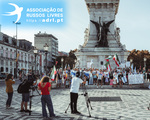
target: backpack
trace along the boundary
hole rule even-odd
[[[17,92],[20,93],[24,93],[24,92],[26,85],[25,85],[27,82],[27,80],[25,80],[21,83],[20,83],[17,89]]]

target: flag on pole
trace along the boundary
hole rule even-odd
[[[56,64],[57,66],[58,62],[57,60],[55,64]]]
[[[107,56],[109,57],[105,58],[106,59],[112,59],[112,56]]]
[[[106,59],[106,64],[105,65],[108,71],[109,73],[111,68],[110,66],[109,59]]]
[[[118,56],[116,55],[118,54],[114,55],[113,59],[118,67],[119,67],[120,62]]]
[[[55,66],[54,66],[50,76],[50,77],[53,82],[55,77],[56,71],[56,70]]]
[[[17,53],[16,62],[17,62],[19,57],[19,53]]]

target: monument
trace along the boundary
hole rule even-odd
[[[85,37],[84,44],[79,46],[79,47],[76,53],[75,54],[77,58],[76,68],[77,67],[81,68],[85,68],[89,67],[89,65],[92,61],[92,67],[100,69],[103,67],[106,62],[105,58],[109,57],[107,56],[112,56],[116,54],[118,55],[120,62],[124,62],[127,61],[127,56],[128,58],[129,53],[126,49],[125,45],[122,45],[120,41],[120,37],[119,32],[120,32],[120,28],[116,27],[115,22],[115,18],[118,11],[119,4],[119,0],[85,0],[89,14],[90,20],[89,28],[86,28],[85,33]],[[116,63],[112,60],[110,60],[111,67],[113,68],[118,67],[114,64]]]

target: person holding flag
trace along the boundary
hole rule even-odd
[[[50,77],[52,81],[54,81],[56,73],[58,73],[56,71],[56,67],[54,66],[51,73]]]

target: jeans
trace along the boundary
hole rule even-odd
[[[11,106],[12,96],[13,98],[13,92],[9,93],[6,94],[8,94],[8,98],[6,104],[7,106]]]
[[[71,112],[77,112],[77,105],[78,93],[72,93],[71,91],[70,96],[71,103],[70,101],[71,105]]]
[[[41,97],[42,109],[42,113],[43,117],[49,117],[47,116],[46,105],[47,105],[49,112],[49,116],[51,117],[55,116],[53,108],[52,99],[51,101],[51,96],[49,95],[42,95]]]

